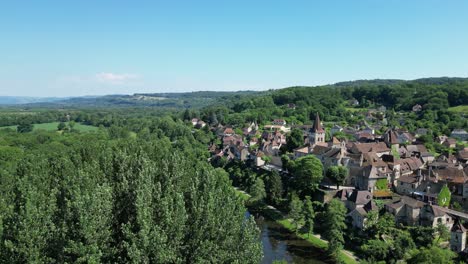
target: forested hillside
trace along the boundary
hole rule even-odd
[[[467,123],[463,116],[467,114],[466,108],[459,107],[468,105],[468,79],[462,78],[431,78],[411,81],[391,80],[377,80],[340,83],[334,85],[311,87],[293,87],[259,93],[255,95],[242,96],[222,105],[218,104],[193,111],[195,115],[200,116],[205,120],[222,122],[236,126],[241,126],[247,122],[256,121],[263,124],[276,118],[283,118],[290,124],[310,124],[317,112],[325,121],[333,122],[357,123],[364,118],[364,113],[382,106],[386,107],[389,126],[402,126],[411,130],[421,127],[430,128],[436,134],[448,133],[455,128],[466,127]],[[422,111],[415,113],[411,113],[414,105],[421,105]],[[401,118],[405,118],[405,124],[399,122]],[[400,111],[406,113],[402,116],[398,115]],[[351,104],[355,99],[358,105]],[[362,112],[362,115],[356,115],[355,112]],[[457,107],[462,111],[456,111]]]

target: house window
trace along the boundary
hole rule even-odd
[[[438,223],[442,223],[442,219],[440,218],[438,218],[437,221]]]
[[[450,218],[446,218],[446,222],[449,223],[450,222]]]

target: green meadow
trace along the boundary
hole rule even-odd
[[[449,111],[461,113],[468,113],[468,105],[461,105],[457,106],[448,108]]]
[[[34,129],[35,131],[40,130],[52,131],[57,130],[57,129],[59,122],[49,122],[51,123],[34,124]],[[96,131],[99,129],[98,128],[94,126],[86,125],[79,123],[75,123],[74,128],[75,129],[79,131],[84,132]],[[0,129],[10,128],[16,130],[17,126],[8,126],[4,127],[0,127]]]

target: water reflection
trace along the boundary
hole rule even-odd
[[[271,263],[275,260],[284,260],[289,263],[310,264],[308,263],[319,264],[317,263],[323,264],[327,259],[323,256],[325,256],[321,250],[314,247],[308,242],[299,238],[288,230],[276,223],[262,218],[264,217],[257,217],[256,222],[261,231],[261,241],[262,239],[264,257],[262,263],[266,264]]]

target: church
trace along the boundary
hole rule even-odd
[[[310,147],[311,146],[318,145],[326,145],[325,140],[326,136],[325,135],[325,131],[322,126],[319,115],[317,112],[315,119],[315,121],[313,125],[309,131],[309,137],[308,135]]]

